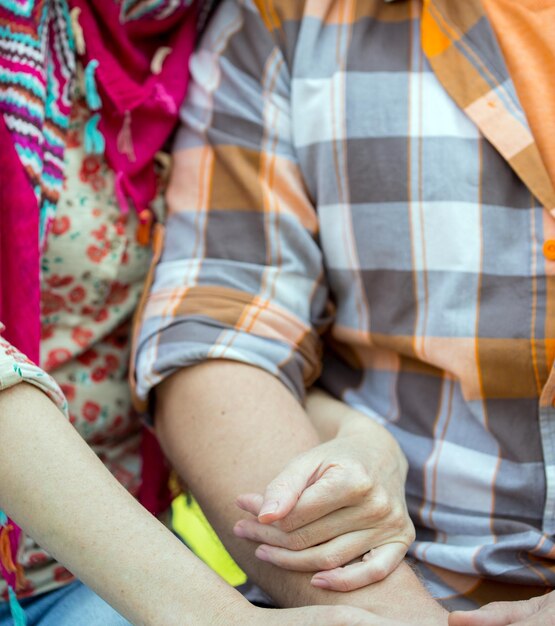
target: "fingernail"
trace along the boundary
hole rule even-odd
[[[261,509],[259,513],[259,517],[262,516],[274,513],[278,510],[279,506],[279,501],[270,501],[264,504]]]
[[[311,584],[316,587],[325,589],[329,589],[331,587],[330,583],[326,579],[316,576],[314,576],[311,580]]]
[[[260,546],[256,549],[255,554],[255,556],[259,559],[263,561],[270,562],[270,556],[264,546]]]
[[[240,538],[244,538],[246,535],[246,533],[244,528],[242,522],[237,522],[233,529],[234,534]]]

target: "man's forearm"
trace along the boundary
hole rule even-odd
[[[0,506],[46,549],[136,625],[240,624],[231,618],[233,608],[247,603],[186,549],[178,539],[133,499],[115,480],[51,401],[39,390],[25,383],[0,393],[0,439],[6,444],[0,458]]]
[[[261,492],[292,458],[320,443],[318,435],[302,408],[285,387],[272,376],[258,369],[234,362],[213,361],[180,372],[163,383],[157,390],[157,427],[163,447],[174,465],[198,499],[209,519],[233,556],[249,575],[282,606],[346,603],[370,609],[385,616],[409,619],[424,624],[431,616],[438,624],[447,622],[445,613],[430,597],[409,567],[403,564],[398,570],[384,581],[354,592],[340,593],[317,589],[310,585],[311,575],[282,570],[262,562],[254,556],[255,544],[236,538],[231,531],[235,522],[245,515],[233,503],[239,493]]]

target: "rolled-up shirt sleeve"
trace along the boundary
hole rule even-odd
[[[4,327],[0,322],[0,393],[5,390],[23,382],[31,384],[43,391],[58,407],[68,417],[68,408],[66,399],[60,387],[50,375],[28,359],[28,358],[1,336]]]
[[[151,389],[176,370],[211,359],[233,360],[260,367],[279,378],[302,401],[306,387],[319,375],[321,356],[320,335],[328,320],[328,296],[318,238],[318,222],[313,202],[309,198],[293,147],[290,102],[290,75],[286,53],[266,16],[257,10],[258,2],[223,2],[191,63],[191,83],[188,99],[181,112],[181,127],[176,138],[172,176],[168,191],[168,217],[163,251],[155,270],[135,344],[136,393],[144,401]]]

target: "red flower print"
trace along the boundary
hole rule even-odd
[[[89,181],[94,191],[98,192],[102,190],[106,187],[106,182],[105,178],[101,174],[97,174]]]
[[[90,366],[98,357],[97,353],[94,349],[90,349],[76,357],[77,359],[82,365]]]
[[[73,303],[78,303],[82,301],[85,297],[86,293],[85,289],[81,286],[75,286],[69,293],[69,300]]]
[[[117,305],[121,304],[127,300],[129,293],[129,285],[122,284],[118,282],[114,282],[111,286],[110,291],[107,297],[106,303],[109,305]]]
[[[100,160],[98,156],[94,155],[88,155],[83,159],[80,172],[80,179],[86,182],[89,178],[91,176],[97,173],[100,169]]]
[[[112,354],[109,354],[105,356],[106,370],[107,368],[108,372],[112,372],[118,369],[119,365],[119,360],[116,356]]]
[[[92,262],[96,263],[100,263],[105,256],[107,255],[108,251],[108,247],[101,248],[94,245],[90,245],[87,249],[86,253]]]
[[[107,225],[103,224],[99,229],[95,230],[94,229],[91,233],[97,240],[102,241],[106,238],[107,230]]]
[[[128,219],[127,215],[119,215],[117,219],[114,224],[116,231],[117,235],[122,237],[125,233]]]
[[[124,419],[122,415],[117,415],[114,419],[111,425],[109,426],[108,431],[113,434],[115,430],[116,431],[123,425],[124,421]]]
[[[71,149],[72,148],[77,148],[81,145],[80,142],[79,132],[75,130],[69,130],[66,137],[66,147]]]
[[[65,287],[69,285],[73,282],[74,278],[69,275],[65,276],[61,276],[54,274],[45,280],[50,287],[55,288]]]
[[[59,295],[53,293],[49,291],[43,291],[41,295],[41,311],[43,315],[47,316],[58,312],[65,309],[65,301],[63,297]]]
[[[89,184],[90,184],[95,191],[99,191],[106,186],[106,182],[104,176],[100,173],[101,163],[99,156],[89,155],[83,160],[80,172],[80,180]]]
[[[69,420],[70,424],[75,425],[77,421],[77,416],[76,418],[75,414],[70,413],[69,416]]]
[[[61,216],[57,217],[53,220],[51,231],[53,234],[58,236],[62,235],[68,231],[71,224],[69,216]]]
[[[48,558],[44,553],[36,552],[37,553],[32,553],[29,557],[29,565],[31,566],[35,566],[40,564],[43,563],[48,560]]]
[[[70,384],[64,383],[59,385],[61,386],[60,387],[65,396],[68,401],[69,402],[73,401],[75,397],[75,386]]]
[[[61,365],[67,361],[72,357],[71,352],[67,349],[63,348],[59,348],[50,351],[47,356],[46,362],[44,366],[46,370],[52,370]]]
[[[93,217],[97,218],[101,216],[102,214],[102,209],[97,207],[92,210],[92,213]]]
[[[54,334],[55,328],[56,327],[52,324],[48,324],[50,325],[41,325],[41,339],[44,340],[50,339]]]
[[[108,312],[106,308],[103,308],[98,311],[93,317],[94,321],[100,323],[104,321],[108,318]]]
[[[64,582],[72,580],[75,577],[66,568],[62,566],[57,566],[54,571],[54,577],[57,582]]]
[[[83,348],[87,346],[90,342],[93,336],[93,332],[89,330],[82,327],[75,327],[72,332],[72,340],[78,345]]]
[[[33,594],[35,590],[34,585],[26,578],[23,582],[23,587],[19,587],[17,593],[17,597],[20,599],[27,597]],[[3,593],[3,598],[6,602],[8,599],[8,593],[7,588]]]
[[[97,368],[95,368],[91,374],[91,379],[95,382],[100,382],[104,380],[107,376],[108,372],[107,368],[101,367]]]
[[[91,401],[87,401],[83,407],[83,415],[84,419],[91,423],[95,422],[98,419],[101,409],[99,405]]]

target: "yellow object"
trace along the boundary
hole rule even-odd
[[[235,587],[245,583],[247,578],[226,550],[202,512],[197,502],[189,495],[181,495],[174,500],[172,507],[173,521],[173,529],[185,542],[197,556],[201,559],[227,582]]]

